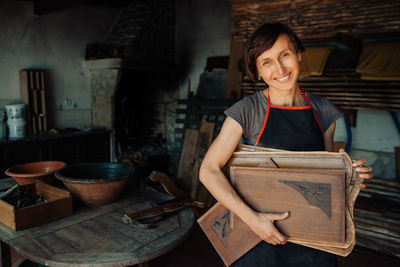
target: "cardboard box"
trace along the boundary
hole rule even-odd
[[[36,195],[49,201],[41,203],[28,206],[18,209],[12,205],[5,201],[0,199],[0,222],[15,230],[20,230],[35,226],[72,214],[73,210],[72,198],[69,192],[65,190],[52,186],[38,180],[37,179],[34,185],[24,185],[21,187],[34,186],[35,192]]]

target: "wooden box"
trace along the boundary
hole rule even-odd
[[[47,202],[40,203],[18,209],[17,209],[6,201],[0,200],[0,222],[15,230],[20,230],[39,225],[65,216],[72,214],[73,210],[72,198],[69,192],[59,188],[49,185],[38,180],[36,180],[35,184],[21,186],[24,187],[30,187],[34,186],[35,192],[36,195],[47,200]]]

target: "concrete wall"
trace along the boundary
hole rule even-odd
[[[102,42],[111,30],[120,10],[116,8],[92,7],[78,6],[53,12],[40,16],[34,16],[33,11],[33,6],[31,2],[0,1],[0,33],[1,39],[0,48],[0,108],[7,103],[20,102],[19,73],[20,69],[38,68],[47,70],[47,107],[49,112],[50,126],[55,127],[83,127],[90,126],[91,118],[91,99],[88,72],[81,66],[84,59],[86,44],[94,42]]]
[[[232,21],[229,14],[231,6],[229,0],[176,0],[177,13],[176,14],[176,61],[181,70],[181,83],[180,98],[186,98],[188,89],[188,81],[190,78],[191,84],[191,91],[196,92],[199,82],[200,76],[206,66],[206,61],[208,57],[215,56],[229,56],[231,41],[231,27]]]

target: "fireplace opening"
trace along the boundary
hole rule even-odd
[[[141,69],[122,69],[120,73],[120,78],[114,98],[114,123],[117,148],[120,155],[125,153],[136,158],[137,162],[142,162],[146,165],[148,170],[158,170],[168,173],[171,165],[171,160],[167,149],[165,111],[165,103],[163,97],[167,94],[173,94],[173,90],[177,90],[176,81],[176,75],[167,70]]]

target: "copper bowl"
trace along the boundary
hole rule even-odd
[[[56,161],[37,161],[39,162],[34,162],[17,165],[9,168],[5,171],[5,174],[12,177],[19,185],[32,184],[34,183],[36,179],[37,179],[49,184],[54,184],[56,180],[54,178],[54,173],[58,170],[66,166],[66,162]]]
[[[113,202],[120,196],[123,191],[124,187],[133,173],[134,167],[128,164],[124,163],[97,162],[93,163],[86,163],[70,165],[56,172],[55,176],[64,183],[67,188],[71,191],[72,195],[76,197],[89,206],[97,206]]]

